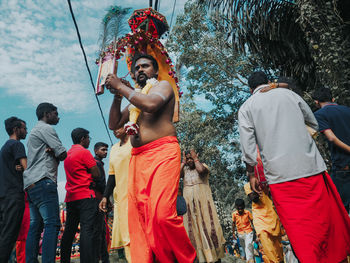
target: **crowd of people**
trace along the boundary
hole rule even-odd
[[[103,160],[107,156],[108,145],[102,142],[95,143],[93,156],[89,150],[90,140],[89,130],[77,128],[71,132],[73,146],[67,151],[53,127],[59,123],[57,107],[50,103],[40,103],[36,110],[38,122],[28,135],[27,152],[21,142],[27,135],[26,122],[16,117],[5,119],[5,127],[10,139],[2,146],[0,154],[0,262],[7,262],[15,245],[21,227],[28,225],[25,209],[28,200],[30,222],[25,244],[17,243],[17,258],[25,258],[22,262],[38,262],[39,244],[42,235],[42,263],[55,262],[58,236],[61,223],[57,187],[57,167],[63,161],[66,178],[66,213],[64,233],[60,242],[60,262],[70,262],[73,242],[79,227],[80,237],[79,249],[81,262],[109,262],[106,235],[105,213],[112,209],[111,196],[114,201],[114,216],[111,247],[124,249],[127,261],[135,263],[162,262],[220,262],[225,255],[225,240],[209,184],[210,167],[200,161],[195,149],[181,153],[173,121],[176,102],[174,91],[169,82],[157,79],[160,68],[156,59],[148,54],[136,54],[132,62],[131,73],[139,89],[147,88],[147,92],[139,92],[113,74],[107,75],[106,86],[114,96],[109,115],[109,127],[120,141],[111,148],[107,184]],[[236,209],[232,214],[233,239],[244,249],[246,262],[285,262],[282,246],[282,224],[296,258],[302,263],[345,262],[350,254],[349,186],[350,182],[350,108],[333,103],[329,89],[324,88],[314,93],[314,99],[321,109],[314,114],[305,101],[292,90],[292,85],[287,82],[270,83],[263,72],[253,72],[248,81],[252,95],[241,107],[238,114],[242,156],[246,166],[248,183],[244,187],[247,196],[252,202],[252,213],[245,209],[245,200],[237,199],[235,203]],[[325,134],[329,141],[332,159],[331,177],[312,137],[305,126]],[[131,133],[126,133],[123,125],[128,124],[136,107],[138,114]],[[121,109],[121,102],[124,97],[134,106]],[[178,197],[180,176],[183,180],[182,199]]]

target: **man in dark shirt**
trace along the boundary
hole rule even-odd
[[[5,127],[10,139],[4,144],[0,151],[0,234],[0,262],[6,262],[8,261],[19,232],[25,207],[23,185],[23,170],[27,168],[27,160],[24,145],[19,141],[26,138],[27,132],[26,123],[22,120],[15,117],[11,117],[5,120]]]
[[[347,211],[349,213],[350,199],[350,108],[346,106],[335,104],[330,89],[326,88],[320,88],[314,92],[313,97],[316,104],[320,109],[314,113],[319,125],[319,131],[323,133],[328,140],[332,163],[331,176],[339,192],[340,196]]]
[[[94,188],[96,196],[99,204],[101,200],[106,187],[106,182],[104,166],[103,159],[106,158],[108,151],[108,144],[101,142],[97,142],[94,147],[95,157],[96,163],[100,173],[100,177],[94,179]],[[99,257],[103,263],[109,263],[109,257],[107,248],[106,231],[105,217],[105,213],[99,210],[99,221],[100,226],[99,231],[100,243],[101,245],[99,251]]]

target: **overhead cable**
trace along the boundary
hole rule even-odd
[[[92,76],[87,60],[86,54],[82,43],[80,34],[73,10],[71,5],[71,1],[69,0],[67,0],[72,18],[72,19],[74,23],[80,46],[81,49],[84,57],[85,63],[90,79],[90,80],[94,93],[103,122],[108,136],[112,146],[113,144],[112,139],[109,132],[103,113],[97,94],[96,96],[95,85],[93,81]]]

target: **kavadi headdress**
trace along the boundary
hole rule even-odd
[[[173,89],[175,97],[175,107],[174,111],[173,122],[179,121],[179,98],[180,94],[179,90],[178,81],[172,62],[165,48],[159,39],[169,28],[165,17],[158,12],[151,8],[147,8],[143,9],[135,10],[128,21],[130,27],[132,31],[121,38],[111,43],[101,52],[100,57],[97,61],[98,64],[106,58],[114,57],[116,62],[117,61],[126,54],[126,61],[129,71],[131,71],[131,67],[134,55],[138,53],[142,53],[150,55],[154,57],[158,63],[159,68],[158,81],[165,80],[169,82]]]

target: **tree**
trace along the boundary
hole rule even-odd
[[[219,216],[222,222],[229,222],[235,199],[245,197],[242,188],[242,183],[245,178],[245,174],[242,165],[238,140],[237,121],[237,110],[248,95],[248,89],[245,82],[245,76],[252,70],[245,57],[238,54],[225,40],[220,26],[221,18],[215,13],[207,15],[205,9],[190,1],[185,6],[184,13],[179,16],[167,42],[168,51],[175,53],[177,60],[177,71],[181,73],[181,85],[186,88],[188,94],[181,99],[181,113],[180,121],[176,126],[182,150],[193,148],[199,153],[200,160],[210,166],[210,183],[214,199],[220,208]],[[206,111],[199,109],[195,99],[203,95],[211,104]],[[225,231],[225,237],[230,239],[230,232]]]
[[[225,37],[233,46],[237,50],[244,54],[248,53],[252,55],[250,58],[252,63],[263,68],[267,71],[271,70],[280,75],[290,76],[297,80],[305,93],[305,97],[309,98],[312,91],[321,83],[329,86],[340,103],[350,105],[350,93],[349,89],[350,73],[350,2],[346,0],[322,0],[318,1],[308,0],[297,0],[293,1],[283,0],[213,0],[207,1],[199,0],[200,4],[211,10],[215,10],[222,13],[224,17]]]

